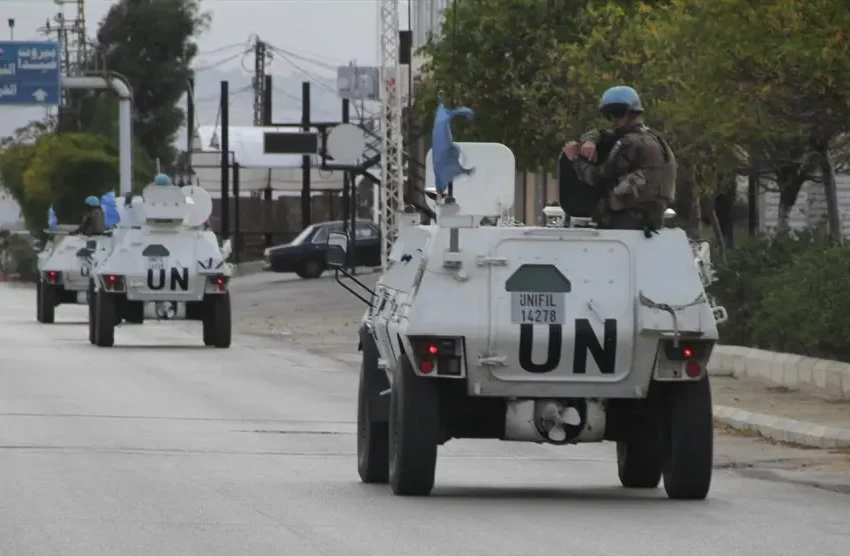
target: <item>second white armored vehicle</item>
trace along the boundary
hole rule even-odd
[[[89,236],[70,234],[77,227],[65,225],[53,230],[45,230],[49,237],[43,250],[38,254],[37,265],[39,278],[37,284],[37,321],[43,323],[53,323],[55,319],[55,308],[61,304],[87,303],[87,294],[92,268],[107,255],[111,246],[111,232],[96,236]]]
[[[89,341],[105,348],[114,344],[116,313],[132,307],[142,312],[146,303],[177,305],[186,304],[186,319],[202,320],[204,345],[226,348],[231,345],[231,313],[229,284],[232,274],[230,265],[226,261],[230,251],[229,241],[221,248],[214,233],[203,226],[212,211],[212,201],[202,188],[189,186],[182,188],[171,185],[151,185],[144,190],[142,204],[143,222],[121,232],[111,253],[98,267],[90,283]]]
[[[506,224],[503,216],[514,200],[513,154],[503,145],[458,143],[486,182],[476,185],[474,178],[457,179],[458,204],[438,204],[436,225],[403,225],[389,255],[389,266],[376,285],[359,335],[362,358],[358,404],[358,471],[366,483],[388,482],[396,495],[428,495],[434,486],[438,447],[453,438],[484,438],[563,445],[585,442],[615,441],[620,484],[629,488],[656,488],[662,480],[670,499],[704,499],[709,491],[713,465],[713,425],[711,395],[706,365],[718,337],[714,308],[708,302],[690,243],[683,230],[667,228],[647,239],[642,231],[563,227],[547,212],[552,228]],[[339,269],[348,240],[340,234],[330,234],[327,263]],[[494,172],[487,166],[507,161],[510,167]]]

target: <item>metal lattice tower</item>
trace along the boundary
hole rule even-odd
[[[266,44],[257,37],[254,48],[254,73],[252,85],[254,91],[253,114],[253,120],[254,126],[262,126],[265,118],[264,111],[265,107],[264,103],[265,89],[266,63],[268,57]]]
[[[403,169],[402,98],[401,90],[402,76],[399,55],[399,0],[380,0],[381,64],[381,126],[382,144],[381,153],[380,224],[382,236],[381,259],[384,270],[388,267],[388,257],[398,232],[398,213],[404,210],[403,189],[404,180]]]
[[[55,38],[60,44],[60,50],[62,54],[62,67],[64,75],[79,75],[83,73],[88,62],[87,57],[87,33],[85,13],[85,0],[53,0],[59,6],[59,11],[52,20],[47,20],[44,26],[38,30],[49,38]],[[72,4],[76,6],[76,13],[72,19],[66,18],[64,9],[66,4]],[[63,90],[63,105],[67,100],[67,92]]]

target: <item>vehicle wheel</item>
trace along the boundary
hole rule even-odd
[[[57,291],[55,287],[49,284],[43,282],[39,282],[37,288],[37,320],[42,323],[54,323],[55,319],[55,308],[58,304],[56,299],[57,295]]]
[[[311,260],[301,263],[296,270],[296,274],[303,279],[315,279],[320,277],[324,271],[323,265],[319,261]]]
[[[142,324],[144,321],[144,317],[145,303],[141,301],[130,301],[125,299],[123,304],[124,306],[124,312],[123,317],[127,323],[136,324]]]
[[[657,488],[660,482],[662,474],[662,450],[660,438],[660,434],[648,435],[628,442],[618,441],[616,445],[618,470],[619,479],[623,487],[630,488]]]
[[[87,297],[89,320],[88,324],[89,332],[89,340],[92,345],[95,345],[96,333],[96,323],[95,308],[96,304],[95,297],[94,282],[90,281]]]
[[[204,303],[206,305],[203,323],[203,336],[205,345],[211,345],[218,348],[229,348],[231,344],[231,328],[232,330],[230,296],[228,291],[223,294],[206,296]]]
[[[389,430],[389,483],[394,494],[405,496],[428,496],[434,487],[439,431],[439,400],[434,379],[420,377],[415,374],[408,358],[403,354],[394,373],[391,392]]]
[[[378,353],[374,341],[367,332],[361,332],[362,356],[358,395],[357,434],[358,472],[363,483],[387,483],[389,476],[389,425],[386,404],[388,397],[378,395],[390,386],[386,374],[378,366]]]
[[[95,298],[95,344],[99,347],[112,347],[114,343],[115,317],[116,307],[116,297],[112,294],[101,291],[96,293]]]
[[[703,380],[692,382],[684,382],[670,385],[667,413],[665,424],[663,470],[664,488],[670,499],[705,499],[710,488],[713,466],[713,421],[711,393],[709,380],[707,376]]]

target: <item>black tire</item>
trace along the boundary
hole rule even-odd
[[[49,324],[55,322],[55,307],[58,305],[57,300],[57,291],[56,287],[50,284],[40,281],[37,286],[37,320],[42,323]]]
[[[205,345],[212,346],[219,348],[229,348],[231,344],[232,328],[231,309],[230,296],[228,291],[223,294],[209,295],[205,297],[204,304],[206,305],[203,323],[203,336]]]
[[[440,426],[439,417],[439,398],[434,379],[420,377],[415,374],[408,358],[403,354],[394,373],[391,391],[389,429],[389,483],[393,494],[403,496],[428,496],[434,485]]]
[[[130,301],[125,299],[123,304],[124,308],[124,312],[123,317],[126,322],[132,324],[142,324],[144,321],[144,317],[145,303],[141,301]]]
[[[659,434],[627,442],[619,440],[616,445],[618,470],[619,479],[623,487],[652,489],[658,487],[662,476],[662,462],[663,452]]]
[[[296,269],[296,274],[303,279],[315,279],[320,277],[323,273],[325,269],[323,264],[316,260],[308,260],[299,264]]]
[[[99,347],[112,347],[114,344],[114,336],[116,313],[116,295],[100,291],[95,294],[95,344]]]
[[[193,320],[197,321],[199,320],[203,321],[204,309],[204,302],[203,301],[199,302],[186,302],[186,311],[185,316],[186,320]]]
[[[368,484],[387,483],[389,479],[389,433],[388,408],[383,407],[388,403],[388,395],[380,396],[380,392],[384,391],[390,386],[384,371],[378,367],[378,352],[373,340],[366,331],[361,331],[362,357],[358,394],[357,437],[358,471],[361,481]]]
[[[713,467],[713,418],[710,384],[707,375],[703,380],[670,384],[665,423],[663,471],[664,487],[669,498],[674,499],[697,500],[705,499],[710,489]]]
[[[89,332],[89,342],[93,345],[95,345],[96,336],[95,323],[95,296],[94,283],[90,282],[87,296],[89,320],[88,324]]]

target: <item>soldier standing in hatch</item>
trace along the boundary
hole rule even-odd
[[[674,198],[676,175],[676,160],[671,148],[661,135],[645,126],[640,120],[643,109],[637,92],[632,87],[619,86],[608,89],[602,96],[599,107],[600,111],[611,123],[613,131],[619,139],[604,163],[600,165],[592,164],[596,157],[596,146],[602,134],[595,130],[582,135],[582,145],[575,141],[567,143],[564,148],[565,155],[572,161],[579,178],[590,185],[610,189],[603,201],[598,220],[600,227],[612,229],[642,229],[649,238],[650,232],[663,228],[664,212]]]
[[[69,234],[74,235],[81,234],[87,236],[103,234],[106,230],[104,214],[98,198],[94,196],[90,196],[85,199],[86,210],[81,223],[74,231]]]

